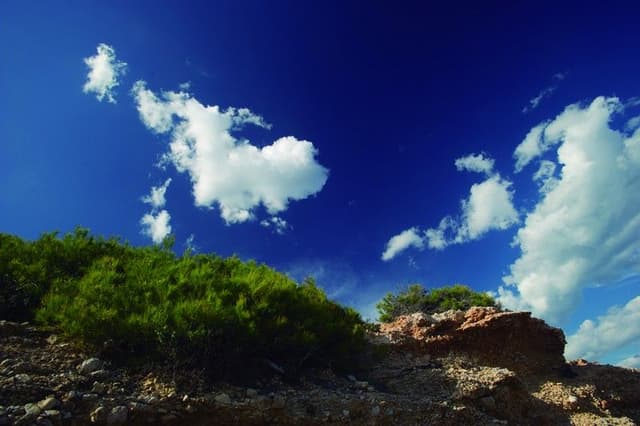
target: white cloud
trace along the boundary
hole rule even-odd
[[[629,345],[640,346],[640,327],[636,326],[640,323],[640,295],[631,300],[622,307],[616,306],[609,309],[605,315],[598,317],[596,321],[587,320],[582,323],[576,333],[568,337],[565,352],[565,356],[569,359],[583,358],[591,360],[598,360],[607,353]]]
[[[291,228],[291,227],[286,220],[278,216],[272,216],[271,218],[265,219],[260,222],[260,225],[267,228],[272,228],[277,234],[282,235]]]
[[[418,228],[414,227],[404,231],[399,234],[394,236],[387,242],[385,250],[381,258],[385,261],[390,260],[408,248],[413,247],[420,249],[424,248],[424,239],[419,233]]]
[[[635,355],[624,359],[618,363],[618,365],[623,367],[630,368],[640,369],[640,355]]]
[[[267,128],[269,124],[246,108],[221,110],[218,106],[205,106],[188,93],[167,91],[157,95],[147,88],[145,82],[139,81],[132,88],[141,120],[148,128],[158,133],[169,133],[171,137],[168,151],[164,157],[165,162],[173,164],[179,172],[186,172],[190,176],[196,206],[211,207],[215,204],[220,208],[221,215],[227,224],[243,222],[253,218],[255,208],[262,204],[271,216],[286,210],[291,200],[302,200],[320,191],[328,178],[328,170],[316,161],[318,151],[311,142],[297,139],[293,136],[283,137],[269,145],[259,148],[244,140],[238,140],[232,133],[247,123]]]
[[[490,230],[504,230],[518,222],[518,214],[512,204],[513,193],[510,189],[512,183],[499,177],[499,175],[495,175],[480,183],[472,185],[468,199],[462,201],[462,222],[456,237],[456,244],[478,239]]]
[[[161,185],[156,187],[152,187],[149,195],[142,197],[143,202],[151,205],[153,209],[158,209],[163,208],[166,202],[165,195],[166,191],[172,180],[169,178]]]
[[[520,172],[524,167],[537,157],[541,155],[551,147],[543,138],[543,133],[549,122],[544,122],[532,128],[528,133],[522,143],[517,146],[514,152],[514,157],[516,160],[515,169],[516,173]]]
[[[148,213],[144,215],[140,222],[143,227],[143,234],[150,237],[154,243],[159,244],[163,241],[165,237],[171,233],[170,215],[166,210],[162,210],[156,214],[152,213]]]
[[[527,113],[535,109],[541,104],[543,100],[550,97],[558,88],[558,83],[566,78],[567,73],[560,72],[553,75],[552,77],[556,84],[551,85],[540,91],[538,95],[531,99],[530,99],[528,104],[522,109],[522,113]]]
[[[612,115],[622,111],[621,102],[616,98],[597,97],[589,106],[570,105],[551,122],[536,126],[543,151],[557,145],[557,161],[561,169],[557,181],[548,191],[542,191],[538,203],[528,214],[514,241],[521,251],[521,255],[510,267],[510,275],[502,279],[510,286],[500,290],[500,300],[508,309],[512,306],[525,307],[536,315],[555,323],[570,312],[580,298],[584,287],[606,285],[640,272],[640,168],[640,130],[629,136],[610,127]]]
[[[126,73],[127,64],[116,59],[115,49],[107,44],[102,43],[97,46],[97,54],[83,59],[89,70],[86,81],[83,88],[84,93],[95,93],[97,99],[101,102],[104,98],[111,103],[116,103],[114,96],[114,89],[119,85],[118,78],[122,75]]]
[[[513,198],[512,183],[500,177],[498,173],[493,172],[494,160],[482,154],[472,154],[455,160],[456,168],[460,171],[464,170],[483,173],[489,176],[484,181],[472,185],[467,198],[461,200],[461,212],[458,217],[446,216],[440,221],[438,227],[427,229],[420,233],[417,227],[413,227],[391,238],[381,258],[386,261],[391,259],[401,252],[412,246],[421,249],[426,245],[431,249],[441,250],[453,244],[462,244],[480,238],[490,231],[507,229],[519,222],[519,216],[513,205]]]
[[[463,170],[474,172],[483,173],[487,175],[491,175],[493,170],[494,164],[494,159],[484,156],[486,155],[482,153],[480,154],[471,154],[465,157],[459,158],[455,160],[455,165],[458,171],[465,171]]]
[[[632,131],[640,127],[640,115],[633,117],[628,120],[625,126],[626,130],[631,131]]]
[[[526,113],[538,107],[541,102],[545,99],[551,96],[557,88],[556,86],[551,86],[542,90],[538,95],[533,98],[529,100],[529,104],[523,108],[522,113]]]
[[[430,228],[425,231],[425,236],[430,249],[441,250],[452,244],[462,244],[480,238],[490,231],[495,230],[504,230],[518,223],[518,214],[513,205],[513,194],[511,182],[501,178],[498,173],[481,182],[471,186],[469,196],[461,201],[461,215],[457,218],[447,216],[441,220],[437,228]]]
[[[538,184],[540,193],[547,193],[553,189],[554,189],[558,182],[558,180],[555,176],[557,166],[554,162],[546,160],[541,160],[539,168],[533,175],[533,180]]]

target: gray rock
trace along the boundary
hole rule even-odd
[[[89,402],[95,401],[98,400],[98,395],[94,393],[88,393],[82,395],[82,401]]]
[[[22,374],[17,374],[13,377],[14,381],[16,381],[22,383],[27,383],[31,382],[31,378],[28,374],[20,373]]]
[[[54,409],[60,405],[60,401],[58,400],[54,397],[49,397],[42,400],[37,403],[37,404],[39,408],[43,411]]]
[[[232,401],[228,394],[224,393],[223,393],[216,395],[214,399],[216,403],[223,405],[229,405],[233,402]]]
[[[25,416],[30,416],[34,418],[41,414],[42,410],[37,404],[30,403],[25,405],[24,404]]]
[[[78,392],[74,390],[70,391],[66,394],[66,399],[69,400],[74,400],[79,399],[81,398],[81,394]]]
[[[375,417],[379,415],[381,411],[380,406],[376,405],[377,406],[372,407],[371,411],[371,415]]]
[[[78,372],[83,375],[87,375],[91,373],[103,369],[103,363],[100,359],[96,358],[89,358],[81,363],[78,367]]]
[[[103,379],[109,377],[110,373],[108,370],[103,369],[99,369],[90,373],[89,376],[94,379]]]
[[[99,382],[94,382],[93,385],[91,392],[92,393],[100,394],[104,393],[106,388],[104,384]]]
[[[60,411],[58,410],[45,410],[43,414],[47,417],[49,417],[55,419],[60,419],[62,415]]]
[[[111,424],[116,425],[122,424],[126,422],[128,417],[128,408],[125,406],[117,406],[112,409],[108,415],[107,420],[107,424]]]
[[[250,388],[249,387],[246,391],[246,397],[249,398],[254,398],[258,396],[258,391],[254,389]]]

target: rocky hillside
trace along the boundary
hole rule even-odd
[[[362,355],[361,370],[338,374],[329,370],[309,370],[293,374],[266,360],[247,362],[263,362],[272,374],[261,375],[248,384],[210,382],[202,370],[170,365],[117,366],[100,353],[89,353],[56,334],[55,330],[44,330],[30,325],[0,321],[0,425],[151,424],[254,424],[457,425],[462,424],[485,425],[632,425],[640,423],[640,371],[595,364],[582,360],[566,363],[563,357],[565,340],[562,332],[523,312],[500,312],[492,308],[473,308],[468,311],[451,311],[438,315],[415,314],[401,317],[370,334],[371,349]]]

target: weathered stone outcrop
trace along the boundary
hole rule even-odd
[[[563,372],[568,371],[563,357],[565,338],[562,330],[550,326],[540,319],[532,318],[530,312],[502,312],[494,308],[486,307],[474,307],[466,311],[450,311],[440,314],[431,315],[419,313],[399,317],[394,322],[381,325],[379,340],[406,347],[409,350],[428,353],[434,356],[446,355],[451,352],[462,353],[475,358],[484,365],[508,368],[520,374]]]

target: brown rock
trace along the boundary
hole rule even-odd
[[[476,358],[486,365],[504,367],[520,373],[546,372],[561,371],[565,365],[563,353],[566,342],[563,331],[548,325],[540,319],[532,318],[530,312],[502,312],[494,308],[474,307],[465,312],[451,312],[431,316],[423,313],[419,313],[398,317],[394,322],[381,325],[379,333],[389,336],[389,340],[418,352],[442,355],[452,352],[463,353]]]

